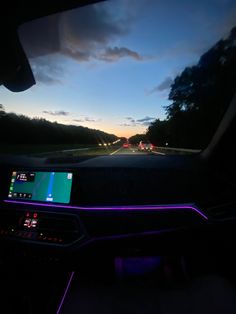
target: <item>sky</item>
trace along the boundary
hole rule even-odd
[[[0,91],[0,102],[4,105],[6,112],[13,112],[33,117],[41,117],[51,121],[67,124],[80,125],[100,130],[120,136],[129,137],[138,133],[144,133],[151,122],[157,119],[165,119],[165,107],[169,104],[168,95],[171,84],[176,76],[186,67],[197,63],[201,54],[205,52],[221,38],[227,35],[232,27],[236,25],[236,1],[228,0],[200,0],[196,1],[186,0],[112,0],[58,14],[28,23],[20,27],[19,34],[22,44],[30,62],[37,84],[27,91],[19,93],[13,93],[1,86]]]

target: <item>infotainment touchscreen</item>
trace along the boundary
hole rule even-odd
[[[9,189],[8,198],[12,199],[32,201],[50,202],[61,203],[69,203],[70,199],[72,184],[72,180],[73,174],[69,172],[48,172],[26,171],[13,171],[12,173],[10,187]]]

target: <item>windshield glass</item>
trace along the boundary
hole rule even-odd
[[[196,153],[208,145],[217,127],[235,92],[236,70],[236,30],[235,26],[236,2],[228,0],[202,0],[196,1],[114,0],[84,7],[39,19],[22,25],[19,29],[19,37],[29,60],[37,83],[29,90],[19,93],[13,93],[1,87],[0,128],[1,153],[24,154],[44,157],[64,154],[76,156],[85,155],[121,154],[155,154]]]

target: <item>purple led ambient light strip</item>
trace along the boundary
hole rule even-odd
[[[76,272],[72,271],[70,277],[69,276],[69,280],[68,282],[62,298],[61,300],[57,311],[56,314],[59,314],[61,310],[63,304],[68,291],[70,286],[75,273]]]
[[[187,210],[191,210],[193,211],[208,221],[208,217],[203,213],[196,207],[192,205],[187,204],[179,205],[149,205],[119,206],[95,207],[84,207],[67,205],[49,204],[44,204],[35,202],[26,202],[10,200],[4,200],[5,203],[11,203],[29,205],[45,207],[58,208],[72,209],[84,211],[135,211],[156,210]]]

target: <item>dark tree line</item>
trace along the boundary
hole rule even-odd
[[[196,65],[185,68],[183,72],[175,78],[170,90],[169,99],[172,103],[165,108],[167,117],[164,121],[156,120],[151,124],[147,131],[147,135],[151,142],[159,146],[164,146],[166,142],[173,147],[198,148],[203,148],[208,144],[214,133],[223,115],[236,91],[236,26],[231,31],[228,37],[217,42],[214,46],[201,56],[199,61]]]
[[[103,132],[99,130],[91,129],[86,127],[60,124],[55,122],[50,122],[44,119],[38,118],[34,118],[32,119],[23,115],[18,115],[14,113],[6,113],[2,105],[0,105],[0,143],[13,144],[29,144],[31,145],[44,144],[96,144],[102,142],[113,142],[118,138],[114,135]]]
[[[144,134],[137,134],[129,138],[129,143],[134,145],[138,145],[136,144],[140,143],[140,141],[146,141],[148,140],[146,135]]]

